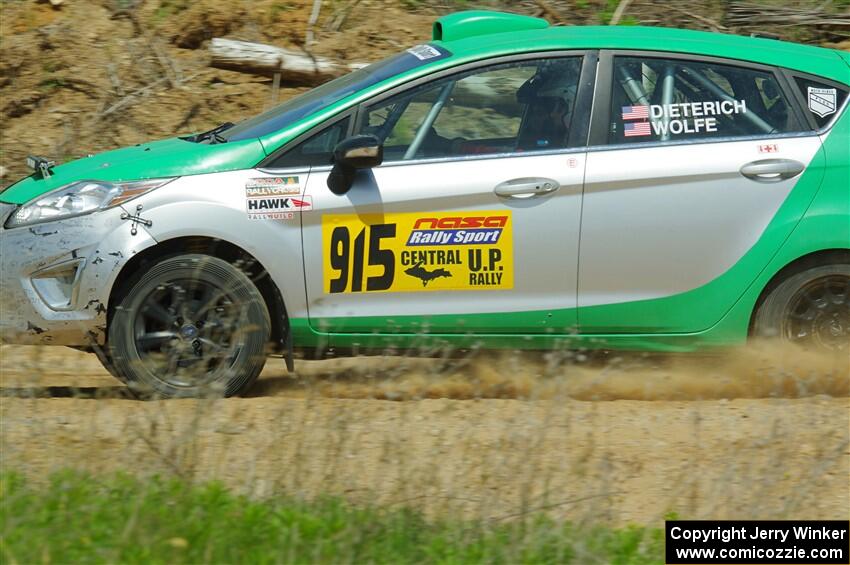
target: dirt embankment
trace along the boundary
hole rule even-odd
[[[3,3],[0,24],[0,115],[2,122],[0,164],[6,170],[0,188],[28,173],[24,160],[27,154],[43,155],[59,162],[122,146],[208,129],[226,121],[240,121],[274,104],[270,78],[209,68],[208,39],[220,36],[279,45],[346,62],[371,62],[428,37],[432,17],[409,13],[395,3],[365,0],[349,6],[325,1],[315,25],[308,26],[312,0],[259,0],[245,4],[221,0],[98,1],[77,0],[54,7],[48,2],[24,1]],[[279,102],[304,90],[303,86],[284,84],[277,94]],[[308,29],[313,32],[314,41],[306,44]]]
[[[123,470],[141,474],[173,474],[197,480],[218,479],[243,492],[261,496],[279,492],[309,496],[337,494],[356,502],[415,506],[428,512],[501,519],[535,511],[579,521],[658,524],[667,511],[694,518],[846,518],[850,491],[850,407],[847,363],[754,353],[698,361],[685,359],[630,359],[584,362],[504,356],[448,365],[430,360],[384,358],[300,363],[296,375],[287,375],[281,361],[271,361],[250,397],[224,400],[141,402],[120,397],[120,385],[99,368],[94,357],[62,348],[2,347],[0,466],[42,480],[50,471],[70,466],[98,473]]]
[[[0,7],[0,187],[4,187],[28,173],[23,159],[30,154],[41,155],[61,162],[89,154],[156,139],[205,130],[227,121],[239,121],[304,90],[303,85],[285,84],[274,94],[269,78],[209,68],[207,46],[211,37],[224,37],[273,44],[347,62],[373,62],[430,37],[432,20],[440,15],[457,10],[478,8],[503,9],[544,17],[558,25],[607,23],[614,14],[611,1],[526,0],[465,2],[438,2],[434,0],[324,0],[313,19],[313,0],[255,0],[249,3],[219,0],[77,0],[54,3],[41,0],[4,1]],[[842,29],[850,18],[837,3],[834,9],[814,0],[799,3],[801,10],[825,15],[794,26],[730,23],[729,2],[709,1],[698,5],[682,0],[660,3],[649,0],[634,0],[623,17],[622,23],[670,26],[739,33],[757,30],[777,33],[784,39],[821,43],[841,37],[823,30]],[[847,41],[837,47],[850,48]]]

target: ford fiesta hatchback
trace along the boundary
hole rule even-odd
[[[137,145],[59,165],[30,157],[33,174],[0,193],[2,229],[2,338],[9,343],[68,345],[95,351],[110,371],[134,389],[162,396],[239,393],[255,381],[268,353],[315,356],[360,352],[482,348],[619,348],[684,351],[745,343],[750,336],[767,336],[825,350],[847,351],[850,342],[850,118],[846,109],[850,79],[847,53],[765,39],[642,27],[551,27],[545,20],[494,12],[461,12],[436,21],[431,41],[318,87],[252,119],[184,137]]]

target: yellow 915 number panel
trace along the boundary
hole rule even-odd
[[[501,210],[454,213],[413,213],[350,215],[325,215],[322,219],[323,257],[323,290],[327,294],[364,292],[413,292],[451,290],[501,290],[513,288],[513,231],[511,212]]]

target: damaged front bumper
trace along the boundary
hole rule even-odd
[[[132,256],[156,243],[145,228],[121,207],[58,221],[10,229],[2,227],[10,213],[15,209],[14,205],[0,203],[0,342],[19,344],[44,344],[82,346],[105,343],[108,299],[121,270]]]

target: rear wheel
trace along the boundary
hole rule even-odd
[[[850,351],[850,264],[839,263],[812,267],[787,278],[772,290],[761,305],[756,315],[753,334],[758,337],[777,337],[809,348],[830,351]]]
[[[188,254],[167,258],[152,266],[127,286],[114,311],[109,328],[109,356],[119,377],[136,393],[144,396],[173,397],[230,396],[244,391],[255,381],[265,362],[265,349],[270,333],[269,315],[261,294],[246,274],[223,260],[205,255]]]

